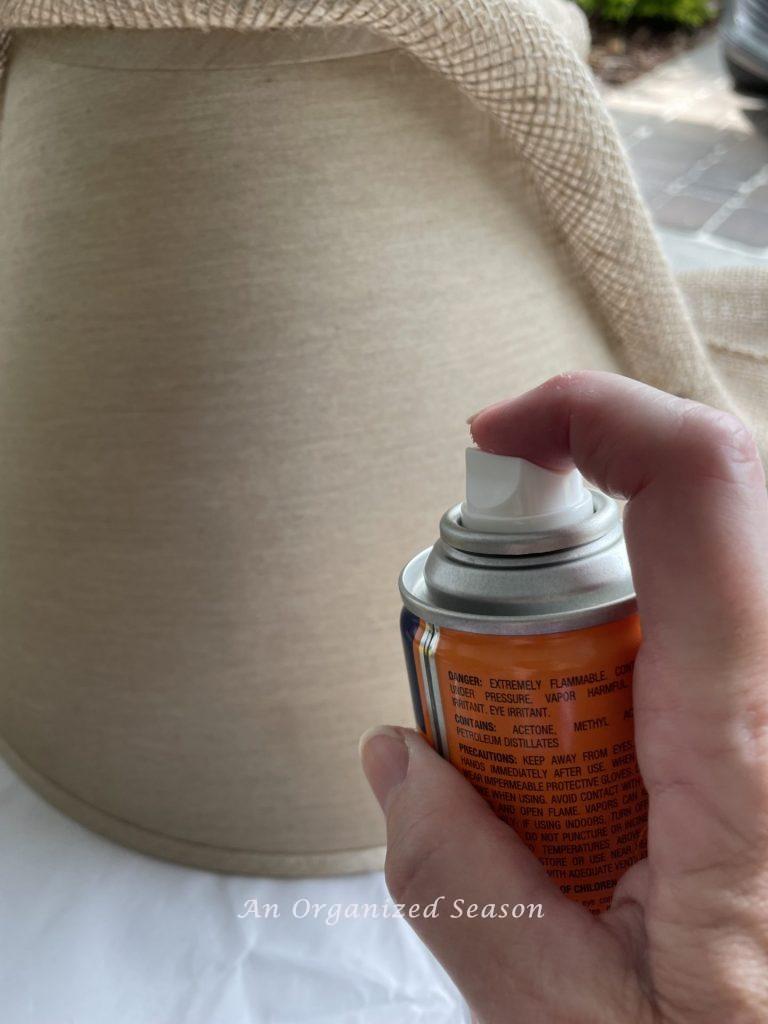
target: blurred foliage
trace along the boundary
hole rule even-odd
[[[699,27],[713,20],[718,12],[717,4],[712,0],[576,0],[588,15],[593,15],[607,21],[622,23],[630,19],[660,19],[691,27]]]

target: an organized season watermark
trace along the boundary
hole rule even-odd
[[[253,898],[246,899],[237,918],[276,919],[288,917],[298,920],[322,921],[326,926],[332,927],[345,920],[372,919],[434,919],[444,917],[450,919],[468,918],[502,920],[536,919],[545,916],[542,903],[497,903],[479,904],[458,898],[451,900],[444,896],[439,896],[428,904],[400,904],[389,901],[377,902],[341,902],[325,903],[299,897],[286,906]]]

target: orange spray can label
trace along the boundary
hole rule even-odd
[[[635,755],[631,676],[641,633],[637,614],[592,627],[543,635],[488,635],[435,626],[404,609],[401,624],[417,723],[428,741],[464,775],[537,856],[562,892],[594,912],[607,909],[619,877],[646,854],[647,802]]]

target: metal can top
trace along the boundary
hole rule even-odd
[[[461,505],[454,506],[442,517],[438,542],[412,559],[400,575],[399,586],[404,604],[413,613],[435,625],[478,633],[520,635],[534,635],[580,629],[628,616],[637,606],[618,504],[599,491],[592,491],[593,513],[581,522],[540,533],[483,533],[467,529],[461,522]]]

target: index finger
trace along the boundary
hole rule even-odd
[[[516,455],[555,470],[577,466],[588,481],[610,494],[626,498],[625,531],[645,637],[670,661],[685,660],[687,670],[704,660],[709,675],[719,659],[743,658],[753,645],[764,649],[768,616],[768,502],[763,471],[754,439],[738,418],[614,374],[597,372],[564,373],[519,398],[493,405],[471,418],[472,437],[481,449],[499,454]]]

